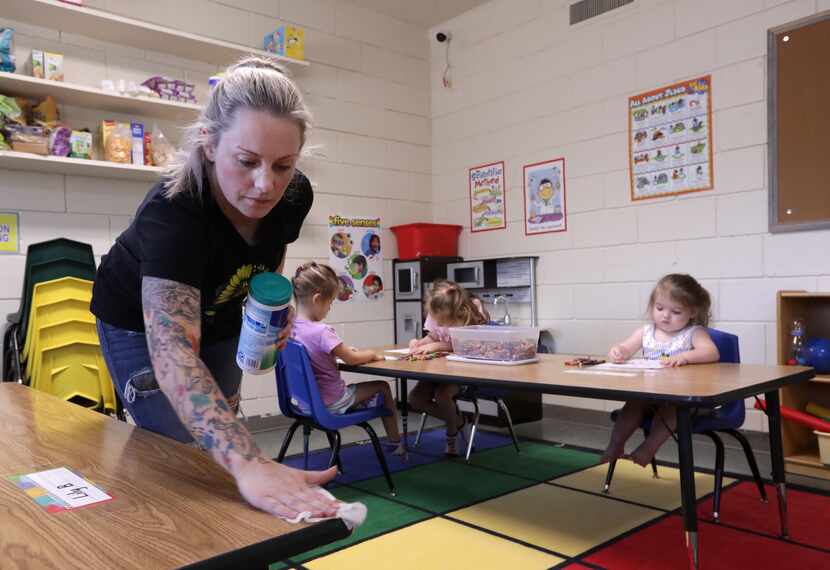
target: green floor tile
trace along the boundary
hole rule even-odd
[[[506,493],[513,490],[528,486],[528,481],[509,475],[485,471],[461,462],[442,461],[438,463],[419,466],[393,475],[394,482],[397,489],[397,500],[438,513],[443,513]],[[380,494],[389,492],[385,480],[381,477],[361,482],[354,483],[354,486]]]
[[[303,562],[366,539],[430,517],[427,513],[367,493],[363,491],[346,487],[338,487],[337,492],[337,498],[345,502],[362,502],[367,506],[368,512],[366,521],[347,538],[332,543],[292,557],[294,562]],[[281,562],[270,566],[270,570],[279,570],[289,567]]]
[[[492,449],[472,454],[469,463],[538,481],[546,481],[564,474],[592,466],[598,463],[599,455],[597,454],[533,442],[520,442],[521,453],[517,453],[513,446]]]

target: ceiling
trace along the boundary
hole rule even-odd
[[[353,4],[401,20],[428,28],[441,23],[480,5],[484,4],[489,0],[348,0]]]

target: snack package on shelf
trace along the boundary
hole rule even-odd
[[[144,165],[144,125],[139,122],[131,122],[131,160],[133,165]]]
[[[14,151],[31,153],[41,155],[49,155],[48,136],[46,129],[36,126],[25,126],[15,125],[10,130],[7,124],[7,131],[10,135],[10,140],[11,146]]]
[[[195,88],[194,84],[183,81],[161,76],[153,76],[141,84],[156,93],[161,99],[190,103],[196,103],[196,99],[194,94]]]
[[[88,130],[76,131],[72,130],[70,137],[70,152],[69,156],[73,158],[92,159],[92,146],[93,142],[92,135]]]
[[[298,26],[284,24],[279,26],[272,32],[267,33],[263,39],[263,50],[280,55],[300,60],[304,60],[304,29]]]
[[[69,155],[71,150],[71,135],[72,131],[66,126],[57,126],[49,132],[49,153],[54,156],[60,156],[65,157]]]
[[[143,147],[144,165],[149,166],[153,166],[151,135],[150,131],[145,130],[143,140]]]
[[[8,96],[0,95],[0,123],[10,123],[25,124],[25,119],[22,111],[16,99]]]
[[[109,133],[104,146],[104,157],[107,161],[119,163],[130,164],[132,160],[132,136],[130,126],[124,123],[117,123],[114,129]]]
[[[16,70],[14,51],[14,28],[0,26],[0,71],[14,73]]]
[[[32,122],[39,126],[51,128],[58,124],[60,118],[58,108],[56,102],[52,96],[48,96],[40,103],[32,108]]]
[[[40,50],[35,50],[33,49],[31,53],[31,73],[33,77],[41,79],[45,79],[45,67],[44,52]]]
[[[45,77],[47,80],[60,81],[64,81],[63,68],[63,55],[58,53],[49,52],[45,52],[44,57]]]
[[[154,165],[164,167],[172,160],[176,152],[174,147],[164,135],[158,126],[154,124],[151,140],[151,150]]]

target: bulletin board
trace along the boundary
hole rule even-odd
[[[830,162],[827,151],[830,134],[830,65],[826,54],[830,53],[830,12],[823,13],[770,30],[768,34],[768,95],[769,223],[771,232],[799,231],[830,228]]]

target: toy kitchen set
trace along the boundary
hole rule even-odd
[[[536,264],[539,257],[527,256],[474,260],[464,260],[459,257],[422,257],[418,259],[398,260],[393,261],[395,344],[407,345],[411,339],[423,337],[423,324],[426,316],[422,301],[435,280],[446,279],[456,282],[480,298],[484,306],[490,314],[491,324],[539,326],[536,293]],[[541,394],[513,391],[504,400],[510,410],[514,423],[534,421],[541,419]],[[494,402],[479,400],[483,423],[494,425],[506,425]]]

